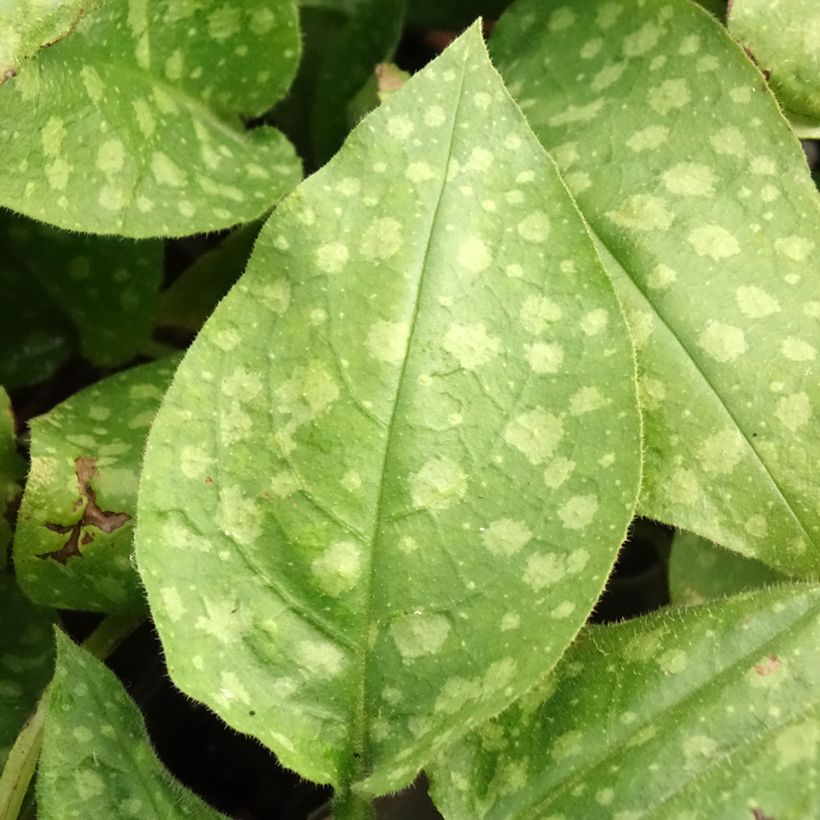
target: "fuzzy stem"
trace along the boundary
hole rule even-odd
[[[334,795],[333,806],[333,814],[334,820],[375,820],[376,814],[372,799],[364,797],[352,791],[338,792]]]

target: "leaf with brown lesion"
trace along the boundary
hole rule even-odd
[[[68,534],[68,539],[60,549],[38,554],[37,558],[54,560],[64,565],[71,557],[84,557],[79,547],[89,545],[94,539],[94,534],[85,528],[94,528],[106,533],[110,533],[126,524],[132,517],[126,512],[105,511],[97,503],[96,493],[90,483],[98,472],[95,459],[87,456],[80,456],[75,460],[79,497],[73,509],[77,509],[85,503],[83,514],[77,522],[68,525],[50,522],[44,523],[47,530],[62,534]]]

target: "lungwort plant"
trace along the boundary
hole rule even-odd
[[[794,820],[820,816],[820,443],[818,194],[798,138],[820,135],[820,9],[807,0],[735,0],[730,9],[687,1],[249,0],[17,0],[0,8],[0,228],[2,242],[0,496],[0,818],[362,818],[400,816],[516,820],[740,818]]]

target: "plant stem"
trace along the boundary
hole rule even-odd
[[[345,792],[337,792],[334,797],[333,806],[334,811],[333,816],[334,820],[375,820],[376,815],[372,799],[366,798],[351,791]]]
[[[42,743],[43,729],[48,711],[48,703],[52,682],[44,690],[34,712],[20,731],[10,751],[4,768],[0,776],[0,820],[17,820],[36,767]],[[82,645],[99,659],[104,659],[143,622],[145,616],[121,615],[111,615],[103,620]]]

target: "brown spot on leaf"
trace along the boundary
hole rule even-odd
[[[75,460],[79,497],[72,509],[76,510],[85,503],[85,507],[82,517],[73,524],[45,523],[46,530],[62,534],[68,534],[68,538],[64,545],[58,550],[37,554],[40,559],[51,559],[65,565],[71,557],[83,557],[80,547],[92,543],[94,534],[83,529],[90,526],[109,534],[123,525],[132,518],[128,513],[102,510],[97,503],[96,494],[90,483],[97,472],[96,461],[92,457],[82,456]]]
[[[755,820],[775,820],[774,816],[767,815],[762,809],[757,807],[752,807],[750,810]]]
[[[770,655],[762,661],[754,665],[754,670],[757,675],[766,676],[778,671],[782,664],[778,656],[776,655]]]

